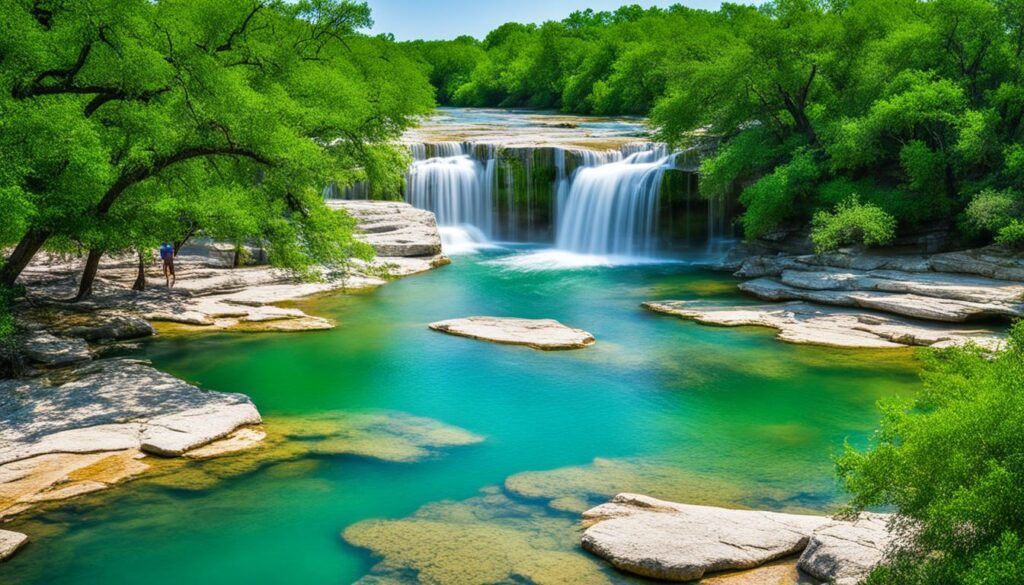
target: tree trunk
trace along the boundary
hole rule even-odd
[[[92,286],[94,282],[98,268],[99,262],[104,252],[99,249],[90,249],[85,267],[83,271],[77,296],[75,298],[76,301],[84,300],[92,294]]]
[[[144,291],[146,286],[146,272],[145,257],[142,249],[138,249],[138,268],[137,277],[131,288],[136,291]]]
[[[241,262],[241,246],[237,245],[236,246],[234,251],[234,255],[232,263],[232,268],[236,268],[240,266]]]
[[[49,232],[35,229],[31,229],[24,235],[0,270],[0,286],[12,287],[18,277],[49,237]]]

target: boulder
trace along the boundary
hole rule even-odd
[[[987,348],[997,348],[1003,343],[995,331],[987,328],[964,329],[894,317],[863,311],[798,302],[763,305],[749,305],[731,306],[709,305],[694,301],[655,301],[641,304],[648,310],[673,315],[705,324],[731,327],[742,326],[761,326],[779,330],[778,339],[792,343],[848,348],[893,348],[905,346],[921,346],[944,347],[972,342]]]
[[[28,536],[17,532],[0,529],[0,563],[9,558],[22,546],[28,542]]]
[[[595,341],[594,337],[586,331],[569,327],[555,320],[549,319],[528,319],[475,316],[432,323],[428,326],[434,330],[469,338],[507,344],[523,345],[542,350],[562,350],[583,348],[592,345]]]
[[[888,514],[863,513],[853,522],[837,521],[817,529],[812,536],[798,563],[799,568],[817,579],[836,585],[856,585],[864,580],[875,566],[882,561],[887,548],[893,541],[894,537],[889,527],[892,516]]]
[[[635,494],[619,494],[611,501],[583,513],[585,528],[581,541],[583,548],[605,559],[621,570],[649,578],[676,581],[697,580],[708,573],[729,570],[751,569],[773,560],[796,554],[804,549],[814,531],[830,522],[827,517],[738,510],[673,503]]]
[[[59,367],[92,360],[92,355],[86,342],[80,339],[58,337],[45,332],[34,332],[22,340],[21,351],[26,357],[32,361],[43,365]]]

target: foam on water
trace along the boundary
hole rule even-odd
[[[578,253],[560,249],[545,249],[536,251],[509,255],[486,261],[485,264],[506,268],[510,270],[526,272],[543,271],[574,270],[623,266],[679,263],[679,260],[651,257]]]
[[[490,241],[482,231],[474,226],[464,224],[455,226],[439,226],[439,231],[442,241],[442,248],[444,253],[450,256],[457,255],[473,254],[485,249],[495,249],[499,247]]]

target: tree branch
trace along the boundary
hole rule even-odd
[[[252,19],[260,9],[261,9],[265,6],[265,2],[258,2],[249,13],[238,27],[231,32],[225,42],[223,43],[214,50],[217,52],[221,52],[230,50],[233,48],[233,44],[236,38],[244,34]]]
[[[206,156],[238,156],[251,159],[262,164],[268,165],[272,164],[270,160],[261,154],[248,149],[234,146],[222,147],[194,147],[186,148],[172,154],[157,158],[151,166],[139,167],[125,171],[106,192],[97,207],[96,212],[100,215],[105,215],[114,203],[129,187],[146,179],[177,163]]]

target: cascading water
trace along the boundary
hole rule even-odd
[[[428,145],[416,144],[409,146],[414,159],[406,178],[406,201],[416,207],[433,211],[442,230],[443,243],[452,248],[465,248],[467,242],[486,243],[493,230],[493,205],[494,161],[490,159],[482,163],[471,156],[466,145],[459,143],[437,143],[429,146],[432,156],[428,155]]]
[[[630,146],[624,149],[625,158],[596,166],[584,166],[574,173],[557,229],[556,248],[582,254],[635,257],[650,256],[656,252],[655,231],[661,182],[665,171],[674,165],[674,157],[664,145],[644,145],[646,149]]]

